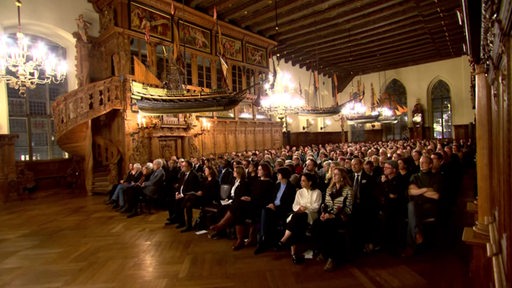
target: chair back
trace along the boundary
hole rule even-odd
[[[220,199],[223,200],[227,199],[228,198],[230,194],[232,189],[232,185],[226,184],[222,184],[220,187]]]

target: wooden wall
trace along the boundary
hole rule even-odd
[[[194,156],[217,154],[236,151],[236,152],[268,149],[276,149],[282,146],[283,142],[281,130],[282,128],[280,122],[272,122],[233,120],[211,119],[212,124],[211,129],[203,134],[194,137],[198,147],[199,154]]]
[[[68,171],[73,165],[73,159],[70,158],[66,159],[47,160],[29,161],[17,161],[15,166],[19,167],[23,166],[27,170],[34,173],[34,179],[37,183],[38,189],[57,188],[65,185],[65,178]]]
[[[480,268],[482,262],[488,262],[492,268],[485,272],[493,276],[493,282],[479,278],[479,273],[471,279],[480,287],[511,287],[512,255],[512,194],[512,149],[510,145],[512,141],[512,103],[510,97],[512,86],[512,10],[510,1],[499,1],[483,0],[481,6],[481,30],[470,37],[474,39],[480,39],[479,48],[475,53],[477,63],[471,63],[474,69],[476,108],[477,174],[478,200],[478,220],[475,226],[466,228],[464,240],[468,243],[478,243],[473,246],[472,267]],[[478,231],[478,237],[470,237],[473,230]],[[455,132],[461,134],[467,132],[462,129]]]
[[[298,132],[296,133],[290,133],[290,146],[303,146],[315,144],[337,143],[341,143],[342,136],[340,132]],[[345,139],[348,139],[348,132],[345,131]]]
[[[10,190],[9,183],[11,180],[16,179],[16,175],[15,150],[15,142],[18,138],[18,135],[14,134],[0,134],[0,160],[2,164],[0,168],[0,201],[5,202],[9,196]]]
[[[463,139],[467,140],[470,139],[474,142],[476,138],[475,131],[475,127],[474,123],[469,123],[471,124],[463,125],[454,125],[454,139],[460,140]]]

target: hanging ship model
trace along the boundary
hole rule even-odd
[[[144,78],[157,78],[146,69],[142,63],[135,58],[136,67],[135,71],[136,79],[131,81],[131,97],[136,103],[138,110],[146,114],[161,115],[165,114],[209,112],[222,111],[232,109],[247,97],[247,89],[234,92],[226,88],[211,89],[203,88],[182,84],[182,77],[179,73],[179,68],[172,64],[170,66],[170,76],[160,85],[155,81],[143,81]],[[152,85],[146,84],[149,82],[154,84]],[[141,78],[136,75],[143,75]]]
[[[230,91],[226,82],[227,64],[221,51],[218,56],[221,63],[223,75],[222,88],[209,89],[189,85],[185,85],[183,79],[186,79],[185,65],[180,50],[179,34],[176,28],[175,18],[173,16],[174,42],[174,54],[168,66],[168,73],[165,81],[161,81],[147,69],[141,61],[134,57],[134,64],[135,76],[131,83],[131,97],[138,110],[146,114],[159,115],[169,114],[188,113],[212,112],[229,110],[235,107],[247,97],[248,89],[243,89],[239,91]],[[219,29],[219,40],[221,38]]]
[[[180,113],[193,113],[223,111],[232,109],[247,97],[247,89],[237,92],[231,92],[227,89],[208,89],[200,88],[188,85],[179,85],[184,88],[178,87],[172,88],[164,83],[163,87],[155,87],[133,80],[131,83],[131,97],[135,100],[138,110],[146,114],[153,114],[158,115]]]
[[[375,100],[375,94],[373,90],[373,84],[372,87],[372,107],[370,113],[365,113],[366,108],[362,105],[364,110],[354,113],[347,113],[346,111],[342,111],[342,113],[349,124],[365,124],[370,123],[393,124],[397,123],[399,121],[402,114],[407,113],[407,108],[402,106],[395,102],[384,106],[382,96]],[[362,94],[354,92],[352,97],[347,103],[347,110],[358,110],[357,105],[361,104],[364,97],[364,89]]]

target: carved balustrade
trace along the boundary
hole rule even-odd
[[[77,125],[84,122],[99,116],[113,109],[122,109],[126,98],[125,91],[130,91],[127,83],[123,83],[120,77],[113,77],[108,79],[91,83],[70,92],[56,99],[52,106],[53,115],[55,124],[55,130],[56,138],[58,138],[66,132]]]

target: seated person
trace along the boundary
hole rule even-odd
[[[135,199],[138,204],[138,200],[141,196],[153,199],[156,199],[164,184],[165,174],[164,170],[162,169],[163,163],[161,159],[157,159],[153,161],[153,168],[154,172],[151,175],[148,180],[143,182],[139,185],[135,185],[136,195]],[[136,204],[134,208],[127,216],[127,218],[131,218],[138,215],[137,206]]]
[[[134,168],[132,163],[129,163],[128,171],[124,180],[120,180],[119,183],[113,185],[110,191],[109,190],[108,198],[105,204],[107,205],[111,205],[115,203],[115,201],[112,201],[112,198],[115,193],[116,190],[118,185],[128,181],[126,180],[130,180],[133,174]]]
[[[233,222],[235,218],[239,221],[244,218],[245,213],[244,209],[250,200],[250,191],[246,179],[245,170],[243,166],[236,166],[233,174],[235,181],[231,189],[231,193],[228,197],[232,202],[226,205],[224,217],[216,224],[210,227],[211,232],[213,238],[215,234],[225,229]],[[233,246],[233,250],[240,250],[244,245],[243,232],[243,226],[239,225],[236,232],[237,234],[237,240]]]
[[[193,230],[192,208],[197,206],[202,200],[203,193],[200,189],[200,182],[198,174],[193,169],[192,163],[190,160],[186,160],[181,164],[182,171],[179,182],[178,189],[175,195],[176,201],[175,215],[174,216],[178,224],[176,227],[177,229],[184,228],[181,232],[188,232]],[[186,211],[186,220],[184,214]]]
[[[124,193],[123,193],[125,189],[138,183],[142,177],[143,173],[140,163],[136,163],[132,165],[132,169],[127,175],[125,179],[120,181],[120,184],[117,184],[113,194],[111,198],[107,204],[113,204],[113,208],[118,208],[123,209],[125,204]]]
[[[316,187],[316,175],[308,173],[303,173],[300,181],[302,189],[298,190],[292,207],[294,211],[287,220],[286,230],[284,235],[278,243],[278,247],[284,247],[285,243],[291,245],[291,254],[293,263],[300,264],[304,262],[304,257],[298,250],[297,245],[301,238],[305,236],[308,225],[311,225],[318,216],[318,211],[320,207],[322,199],[322,193]]]
[[[121,213],[131,213],[137,206],[138,202],[136,198],[139,197],[139,192],[140,194],[139,188],[145,180],[150,178],[153,172],[153,163],[147,163],[142,169],[142,176],[136,184],[128,187],[124,191],[125,205],[123,209],[119,209]]]
[[[270,165],[264,161],[259,164],[257,171],[258,178],[254,183],[250,184],[250,196],[251,198],[249,207],[250,216],[246,219],[249,223],[249,236],[248,240],[245,244],[248,246],[256,245],[256,237],[258,233],[261,217],[261,212],[263,208],[273,201],[272,191],[276,183],[271,179],[272,175],[272,169]]]
[[[321,214],[319,218],[314,221],[312,230],[315,244],[315,246],[323,258],[328,258],[323,270],[330,271],[334,268],[334,263],[341,258],[340,244],[337,241],[337,233],[340,228],[349,228],[350,222],[350,216],[352,212],[353,194],[351,183],[348,175],[342,167],[336,167],[333,171],[331,183],[327,189],[325,201],[322,205]]]
[[[202,206],[216,205],[216,204],[220,203],[220,185],[217,172],[211,165],[206,165],[204,168],[205,181],[202,184],[201,192],[202,200],[200,204]]]
[[[257,247],[254,253],[259,254],[265,251],[271,244],[276,242],[279,236],[277,234],[277,230],[279,223],[285,223],[286,219],[292,211],[292,206],[295,199],[296,191],[296,187],[289,181],[292,171],[286,167],[282,167],[277,170],[277,177],[278,181],[274,186],[272,193],[272,202],[265,206],[261,211],[260,230]]]
[[[439,190],[441,183],[440,174],[436,174],[432,173],[432,159],[425,155],[420,158],[420,172],[412,176],[410,182],[408,192],[410,199],[408,206],[408,234],[407,243],[410,248],[414,247],[414,244],[420,244],[423,240],[422,224],[425,219],[437,217],[438,201],[440,194]]]

